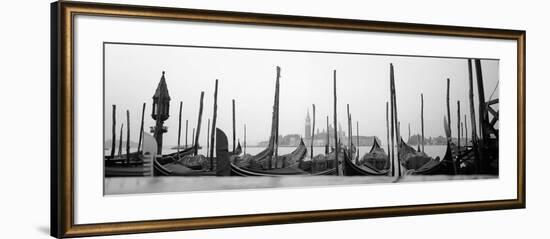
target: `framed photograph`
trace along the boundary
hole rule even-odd
[[[525,208],[525,31],[281,15],[77,2],[57,2],[51,4],[51,85],[51,143],[51,236],[70,237],[228,227],[521,208]]]

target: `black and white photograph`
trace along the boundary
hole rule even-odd
[[[453,180],[490,180],[499,178],[499,59],[462,58],[438,56],[370,54],[366,52],[332,52],[279,49],[236,48],[217,46],[167,45],[113,42],[103,42],[104,108],[104,195],[293,187],[390,183],[413,183]]]

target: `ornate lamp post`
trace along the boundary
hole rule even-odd
[[[155,126],[151,127],[151,133],[153,133],[155,138],[157,142],[157,154],[162,155],[163,133],[167,133],[167,128],[163,125],[165,120],[169,119],[169,109],[170,97],[168,92],[167,85],[165,79],[165,73],[163,70],[162,76],[153,97],[152,117],[156,122]]]

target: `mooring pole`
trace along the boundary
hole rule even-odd
[[[195,147],[195,128],[193,128],[192,131],[192,147]]]
[[[233,147],[233,151],[231,152],[235,152],[236,147],[235,143],[236,137],[236,125],[235,108],[235,99],[232,99],[232,122],[233,136],[232,141]]]
[[[199,145],[199,139],[202,120],[203,107],[204,91],[201,91],[200,102],[199,112],[197,124],[196,132],[194,136],[194,153],[195,157],[198,153]]]
[[[425,138],[424,133],[424,98],[422,93],[421,95],[421,128],[422,140],[421,138],[422,152],[424,153]]]
[[[214,169],[214,164],[213,166],[214,160],[214,150],[215,146],[214,146],[217,117],[217,106],[218,86],[218,79],[216,79],[215,83],[214,102],[213,114],[212,125],[211,137],[210,148],[210,168],[212,172]]]
[[[246,154],[247,145],[246,136],[247,132],[246,134],[246,124],[244,124],[244,143],[243,141],[244,145],[244,154]]]
[[[188,120],[186,120],[185,129],[185,148],[189,147],[188,146]]]
[[[398,119],[396,97],[396,91],[394,73],[394,69],[393,64],[390,63],[390,76],[392,93],[393,103],[394,118],[395,124],[395,131],[398,150],[401,146],[400,125]],[[400,160],[399,153],[397,153],[397,163],[398,175],[400,178],[401,174],[401,165]]]
[[[360,151],[359,150],[359,124],[357,120],[356,123],[356,164],[360,163],[359,162],[359,155]],[[377,138],[373,139],[376,140],[376,139]]]
[[[392,168],[391,173],[392,171],[392,176],[394,176],[393,165],[393,163],[391,159],[390,148],[390,140],[389,121],[389,103],[390,102],[386,101],[386,122],[387,140],[387,150],[388,158],[386,162],[385,168],[391,167]]]
[[[395,128],[394,105],[393,100],[394,102],[393,95],[393,85],[391,72],[390,75],[390,100],[391,108],[390,112],[391,122],[391,149],[392,169],[392,176],[396,175],[397,168],[399,167],[399,164],[395,162],[395,148],[394,142]],[[394,69],[390,63],[390,72]]]
[[[209,141],[210,135],[210,118],[208,118],[207,123],[207,129],[206,140],[207,144],[206,153],[206,157],[209,158],[210,152],[210,139]]]
[[[335,149],[335,169],[337,177],[339,174],[339,144],[338,140],[337,123],[337,103],[336,74],[336,70],[333,70],[333,77],[334,93],[333,91],[334,96],[333,97],[334,109],[333,113],[334,117],[333,122],[334,120],[334,129]]]
[[[120,130],[119,142],[118,155],[119,156],[123,155],[122,154],[122,138],[123,128],[124,124],[122,122]]]
[[[484,88],[482,71],[480,59],[475,59],[475,63],[477,83],[478,88],[479,118],[480,135],[479,139],[480,165],[480,171],[484,172],[487,167],[487,164],[485,155],[484,150],[486,146],[488,138],[487,127],[486,123],[488,118],[484,93]]]
[[[130,158],[130,115],[129,110],[126,111],[127,125],[127,132],[126,149],[126,163],[129,164]]]
[[[447,120],[449,136],[447,140],[448,142],[449,148],[452,142],[452,132],[451,128],[452,128],[451,122],[450,103],[450,80],[451,79],[447,78],[447,94],[446,98],[447,112]],[[457,166],[457,162],[456,158],[453,158],[454,161],[453,164],[454,173],[456,174],[458,173]]]
[[[112,122],[113,120],[112,127],[111,153],[110,155],[112,159],[113,159],[115,155],[116,141],[116,105],[113,104],[112,107]]]
[[[326,140],[325,149],[325,153],[327,156],[330,152],[330,136],[328,135],[330,135],[329,131],[330,133],[329,124],[329,116],[326,116]]]
[[[137,148],[138,154],[141,150],[141,147],[142,143],[144,128],[144,116],[146,105],[146,103],[144,102],[142,107],[142,111],[140,127],[140,131],[138,143],[138,150]]]
[[[466,141],[465,146],[468,146],[468,134],[467,121],[467,117],[465,113],[464,115],[464,125],[465,141]]]
[[[182,109],[182,101],[180,101],[179,110],[178,126],[178,130],[177,147],[177,152],[178,158],[180,157],[179,153],[180,149],[181,128]]]

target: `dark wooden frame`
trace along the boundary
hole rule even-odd
[[[322,221],[448,213],[489,210],[525,208],[526,203],[525,166],[525,112],[526,101],[525,90],[526,85],[525,78],[526,72],[525,59],[526,31],[403,23],[341,19],[279,15],[202,10],[141,6],[105,4],[77,2],[56,2],[51,4],[51,229],[51,235],[55,237],[70,237],[199,229]],[[265,214],[179,219],[90,224],[74,224],[73,173],[73,134],[74,130],[73,93],[73,21],[75,15],[91,15],[157,19],[214,22],[309,28],[418,34],[423,35],[448,36],[513,40],[517,42],[517,138],[517,198],[509,200],[447,203],[424,205],[412,205],[387,207],[276,213]]]

